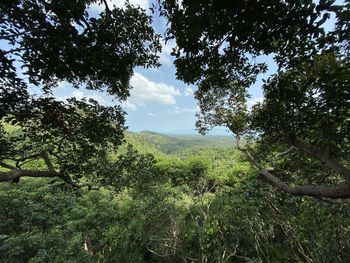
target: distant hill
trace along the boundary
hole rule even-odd
[[[228,148],[233,146],[233,138],[229,136],[216,136],[210,135],[206,136],[194,135],[168,135],[147,131],[140,132],[126,132],[126,141],[134,146],[138,150],[142,152],[146,152],[156,154],[178,154],[188,149],[192,148]]]

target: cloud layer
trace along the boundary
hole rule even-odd
[[[157,83],[150,80],[141,74],[136,72],[131,80],[131,84],[133,88],[131,91],[131,97],[122,105],[128,110],[137,110],[138,107],[146,106],[146,103],[158,103],[164,105],[173,105],[177,103],[175,97],[181,95],[180,91],[176,87],[161,82]]]
[[[71,95],[65,96],[61,96],[57,97],[59,100],[64,101],[68,101],[66,100],[73,97],[76,98],[78,100],[80,100],[84,98],[88,99],[86,100],[92,99],[96,101],[100,104],[102,105],[109,106],[113,105],[113,103],[111,99],[107,99],[103,96],[97,92],[91,92],[84,90],[84,91],[80,89],[78,90],[71,88],[73,87],[66,86],[66,89],[71,89],[72,91]]]
[[[194,113],[198,111],[199,109],[198,107],[194,108],[191,108],[181,107],[176,106],[171,110],[168,112],[171,113],[179,114],[186,113]]]
[[[184,91],[184,95],[187,96],[193,96],[194,92],[190,87],[186,87]]]

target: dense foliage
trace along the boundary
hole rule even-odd
[[[5,0],[0,3],[0,208],[0,261],[5,263],[20,262],[320,262],[350,262],[350,207],[345,198],[350,198],[349,142],[350,112],[350,40],[350,2],[327,0],[314,1],[250,0],[220,1],[216,0],[155,0],[153,6],[168,20],[166,38],[175,40],[176,46],[173,51],[178,78],[197,87],[196,95],[200,108],[197,125],[201,134],[218,125],[229,127],[238,141],[235,148],[231,139],[223,137],[167,136],[149,132],[125,133],[125,115],[119,104],[128,97],[131,88],[129,82],[135,67],[157,67],[160,37],[151,26],[152,20],[143,9],[132,6],[127,2],[123,8],[112,5],[105,0]],[[117,101],[116,106],[104,106],[93,100],[70,98],[63,101],[53,97],[54,88],[63,84],[107,93]],[[268,68],[261,58],[273,59],[278,69],[263,83],[264,101],[248,108],[249,89]],[[100,5],[102,11],[95,14],[89,10],[93,4]],[[326,30],[326,25],[334,19],[334,28]]]
[[[0,181],[17,181],[23,176],[40,177],[58,177],[76,187],[82,186],[75,181],[83,177],[88,178],[104,175],[107,169],[109,151],[113,151],[123,142],[124,122],[124,113],[120,106],[108,107],[99,105],[97,101],[73,98],[62,101],[52,96],[53,89],[63,82],[72,85],[76,88],[83,88],[104,91],[120,100],[126,99],[129,94],[130,86],[129,81],[136,66],[152,67],[158,65],[157,54],[160,49],[159,37],[151,26],[151,19],[144,10],[127,4],[122,8],[108,5],[106,1],[89,0],[69,1],[58,1],[13,0],[0,2],[0,38],[2,42],[0,53],[0,127],[1,133],[0,166],[9,170],[0,173]],[[41,171],[25,169],[22,164],[34,159],[43,159],[47,167]],[[102,12],[93,16],[88,12],[91,4],[103,5]],[[10,134],[6,128],[10,125],[17,125],[19,132]]]
[[[348,0],[336,2],[332,0],[314,1],[310,0],[296,1],[216,1],[212,0],[192,1],[159,0],[161,14],[170,22],[167,33],[168,39],[175,39],[177,44],[173,51],[178,78],[185,82],[197,85],[196,97],[200,106],[197,127],[201,133],[205,133],[214,126],[223,125],[228,127],[237,138],[253,138],[258,147],[254,150],[238,145],[241,150],[267,180],[278,188],[293,195],[306,195],[330,198],[346,198],[350,196],[349,142],[350,110],[349,10],[350,4]],[[277,68],[261,86],[264,93],[264,102],[255,104],[252,110],[248,108],[249,88],[256,84],[257,79],[275,63]],[[275,156],[281,157],[291,153],[286,161]],[[275,61],[267,64],[266,60]]]
[[[121,189],[122,181],[115,187],[93,191],[82,190],[74,191],[61,182],[48,179],[24,179],[18,184],[0,184],[0,262],[7,262],[346,262],[350,259],[349,248],[349,220],[350,212],[348,204],[329,204],[310,198],[294,198],[289,195],[275,192],[272,187],[266,187],[237,150],[220,147],[214,150],[210,147],[200,149],[195,148],[184,148],[182,154],[172,155],[158,154],[157,162],[139,163],[140,173],[125,181]],[[141,133],[139,140],[144,140]]]

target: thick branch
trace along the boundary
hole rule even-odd
[[[287,193],[298,196],[311,196],[315,197],[334,198],[350,198],[350,185],[347,183],[342,183],[334,185],[320,185],[294,186],[290,186],[273,175],[266,169],[259,171],[271,184]]]
[[[42,158],[44,159],[45,163],[47,166],[49,171],[55,171],[55,170],[51,161],[49,157],[48,158],[47,150],[44,150],[42,153]]]
[[[36,153],[32,154],[13,159],[14,161],[19,162],[20,162],[31,159],[43,158],[45,162],[49,167],[50,163],[52,167],[52,165],[51,162],[48,157],[47,152],[51,150],[48,148]],[[48,164],[49,162],[49,166]]]
[[[307,196],[327,198],[350,198],[350,184],[344,182],[339,184],[333,185],[323,185],[291,186],[282,181],[271,173],[271,169],[267,169],[262,166],[253,156],[247,149],[241,148],[238,144],[238,149],[244,153],[252,164],[259,169],[260,172],[264,177],[267,180],[274,186],[287,193],[298,196]]]
[[[0,182],[13,181],[21,177],[55,177],[59,178],[68,184],[75,188],[79,188],[88,187],[89,190],[93,190],[98,189],[90,184],[86,183],[77,183],[73,181],[68,177],[63,175],[62,173],[56,172],[51,160],[48,155],[48,152],[51,152],[49,148],[41,151],[41,152],[26,156],[16,159],[17,162],[23,161],[40,158],[43,158],[48,169],[48,171],[24,170],[15,167],[1,161],[0,162],[0,166],[12,170],[5,172],[0,172]]]
[[[42,156],[42,152],[38,152],[40,153],[37,153],[29,155],[23,156],[19,158],[14,159],[14,161],[19,162],[20,162],[30,159],[36,159]]]
[[[0,161],[0,166],[5,167],[3,168],[12,169],[10,170],[15,169],[17,168],[13,166],[2,161]]]
[[[330,156],[327,152],[323,151],[320,150],[310,145],[307,145],[295,137],[297,136],[292,136],[289,140],[290,143],[297,148],[303,152],[308,154],[318,159],[328,166],[328,167],[348,181],[350,181],[350,169],[347,168],[341,164],[336,160]]]
[[[24,170],[16,169],[6,172],[0,172],[0,182],[9,182],[21,177],[26,177],[43,178],[48,177],[46,178],[51,178],[55,177],[59,178],[68,184],[75,188],[81,188],[88,187],[89,190],[95,190],[99,188],[94,187],[90,184],[86,183],[79,183],[73,182],[70,178],[62,177],[64,176],[60,173],[53,171],[46,171],[28,170]]]
[[[6,172],[0,172],[0,182],[11,181],[20,177],[58,177],[61,175],[60,174],[54,171],[43,171],[29,170],[25,170],[16,169]]]

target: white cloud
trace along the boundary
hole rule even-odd
[[[165,41],[162,42],[162,51],[160,54],[160,60],[159,58],[160,63],[164,65],[169,66],[173,65],[173,60],[171,56],[172,49],[176,46],[176,44],[174,40],[169,40],[165,45]]]
[[[247,102],[248,109],[251,110],[253,106],[257,103],[262,103],[264,99],[263,97],[254,97],[256,98],[249,99]]]
[[[184,95],[187,96],[193,96],[194,92],[190,87],[186,87],[184,91]]]
[[[158,116],[157,115],[151,112],[150,113],[149,111],[148,116],[154,117]]]
[[[130,96],[126,101],[119,103],[125,110],[136,111],[139,107],[143,107],[148,103],[156,103],[164,105],[173,105],[177,103],[175,97],[181,95],[180,91],[173,86],[162,82],[154,82],[150,80],[141,74],[136,72],[131,79],[130,83],[133,88],[130,92]],[[65,101],[69,98],[74,97],[79,100],[84,98],[89,99],[93,99],[103,105],[109,106],[114,104],[111,96],[106,97],[99,93],[95,91],[91,91],[83,89],[78,90],[71,87],[66,83],[59,83],[59,89],[67,89],[67,90],[62,97],[57,96],[59,100]]]
[[[141,107],[146,105],[146,103],[150,102],[155,103],[159,103],[165,105],[172,105],[176,104],[175,96],[181,95],[180,91],[173,86],[160,82],[161,83],[156,83],[150,80],[141,74],[136,72],[131,79],[131,84],[133,88],[130,93],[131,95],[129,99],[127,100],[126,105],[132,110],[136,110],[137,107]]]
[[[185,108],[185,107],[183,108],[176,106],[173,108],[174,109],[169,112],[171,113],[180,114],[188,112],[193,113],[197,112],[199,109],[198,107],[194,108]]]
[[[103,105],[108,106],[112,105],[112,101],[109,101],[107,100],[99,94],[93,93],[85,93],[81,90],[74,90],[71,95],[60,97],[58,97],[58,99],[64,101],[68,101],[66,100],[73,97],[76,98],[78,100],[83,100],[81,99],[86,98],[87,100],[91,99],[96,100],[99,104]]]
[[[121,106],[126,110],[137,111],[137,106],[129,101],[124,101],[126,102],[121,103]]]
[[[109,102],[100,95],[99,94],[95,94],[91,93],[85,94],[80,90],[77,90],[73,92],[72,96],[78,98],[76,99],[80,100],[85,97],[85,98],[89,100],[90,99],[96,100],[99,104],[105,105],[109,105],[112,103],[110,102]]]

